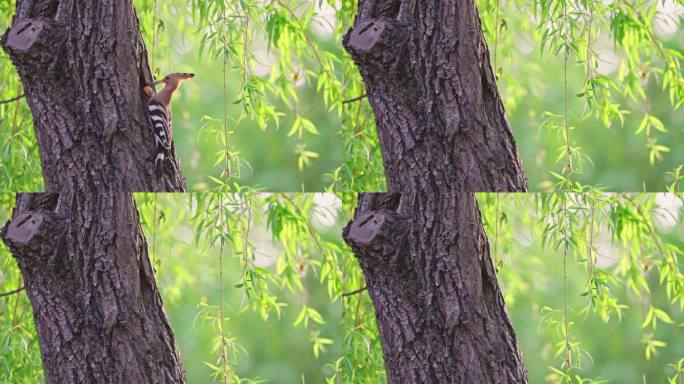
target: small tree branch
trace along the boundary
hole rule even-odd
[[[6,100],[0,100],[0,105],[5,104],[6,104],[17,101],[23,98],[24,98],[25,94],[21,94],[17,96]]]
[[[0,298],[1,298],[15,294],[16,294],[24,290],[25,288],[26,287],[22,286],[21,287],[14,290],[2,293],[0,293]]]
[[[342,101],[342,104],[349,104],[354,102],[359,101],[367,97],[367,94],[363,94],[363,95],[350,99]]]
[[[353,291],[346,293],[344,293],[340,296],[344,297],[347,297],[355,295],[364,292],[366,289],[367,291],[367,286],[363,286],[363,287]]]

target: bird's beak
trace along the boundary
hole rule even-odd
[[[192,78],[196,75],[193,73],[187,73],[185,74],[189,77],[187,78]]]
[[[155,82],[154,81],[153,85],[158,85],[164,81],[165,80],[159,80]]]

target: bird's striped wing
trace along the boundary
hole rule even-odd
[[[151,100],[148,105],[149,115],[152,125],[154,128],[155,140],[157,145],[167,150],[169,150],[171,146],[171,123],[168,112],[163,104],[155,100]]]

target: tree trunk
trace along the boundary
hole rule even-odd
[[[479,18],[474,0],[359,0],[359,11],[353,28],[342,41],[355,61],[365,82],[369,100],[375,115],[390,192],[403,192],[399,186],[417,182],[433,183],[437,186],[448,185],[454,191],[526,191],[527,182],[498,92]]]
[[[104,193],[95,197],[72,194],[19,194],[12,217],[0,234],[14,256],[21,271],[33,310],[47,383],[184,383],[185,376],[170,327],[156,285],[137,211],[131,193]]]
[[[1,235],[17,260],[32,304],[47,383],[184,383],[185,375],[155,282],[138,216],[130,191],[185,191],[185,181],[173,148],[160,179],[154,175],[154,132],[147,124],[147,99],[142,89],[153,82],[132,1],[18,0],[12,26],[0,41],[18,70],[32,114],[41,157],[46,190],[61,194],[23,194],[18,196],[16,209]]]
[[[353,221],[344,229],[344,236],[359,260],[376,313],[389,383],[527,383],[527,373],[498,285],[478,207],[473,193],[415,194],[362,194]]]
[[[359,0],[359,11],[353,28],[345,37],[343,43],[359,67],[376,120],[390,194],[362,194],[354,219],[344,230],[344,237],[359,259],[376,312],[388,377],[391,383],[526,383],[527,373],[498,285],[479,211],[473,191],[526,191],[527,183],[498,92],[474,0]]]
[[[1,44],[8,53],[19,73],[32,114],[42,163],[46,192],[63,192],[75,189],[85,190],[90,186],[100,190],[133,191],[184,191],[185,183],[174,149],[165,163],[163,177],[157,178],[154,172],[154,156],[155,148],[152,128],[147,125],[147,99],[142,90],[144,86],[153,82],[147,61],[147,52],[139,31],[139,25],[131,0],[108,0],[94,1],[72,0],[17,0],[16,11],[11,27],[2,38]]]

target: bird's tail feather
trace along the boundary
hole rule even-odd
[[[163,151],[159,151],[155,159],[155,172],[157,177],[161,177],[162,175],[162,167],[164,159],[164,153]]]

